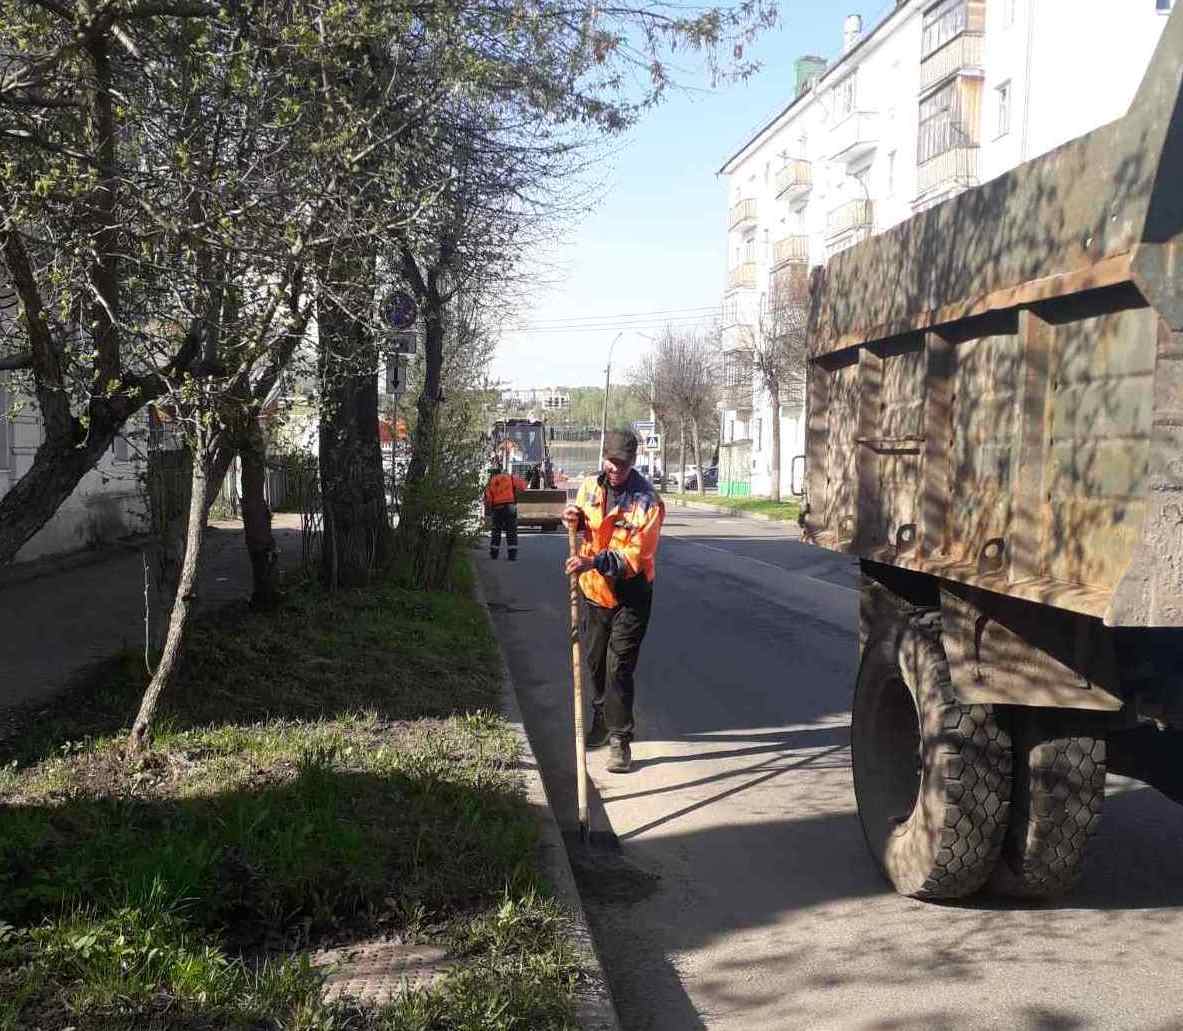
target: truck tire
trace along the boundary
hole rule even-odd
[[[1011,723],[1015,762],[1011,815],[1002,855],[990,887],[997,893],[1022,898],[1053,898],[1069,891],[1079,879],[1088,840],[1100,824],[1106,777],[1106,742],[1103,734],[1082,732],[1080,727],[1072,728],[1072,714],[1016,710]]]
[[[986,884],[998,859],[1006,831],[1011,787],[1011,744],[988,705],[964,705],[953,700],[946,657],[939,641],[938,618],[931,614],[871,635],[860,665],[853,708],[852,761],[858,809],[868,847],[898,893],[918,899],[946,899],[967,896]]]

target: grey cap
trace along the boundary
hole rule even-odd
[[[635,463],[638,447],[638,438],[632,430],[627,428],[608,430],[604,439],[604,458],[619,462]]]

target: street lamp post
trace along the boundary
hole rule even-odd
[[[654,355],[651,366],[651,373],[649,418],[654,428],[654,433],[658,432],[657,420],[655,404],[656,400],[656,382],[657,372],[656,357]],[[657,471],[657,458],[656,454],[650,454],[648,465],[650,479],[655,478]],[[663,434],[661,441],[661,449],[660,453],[662,473],[664,474],[665,443]],[[651,335],[636,330],[636,335],[648,341],[651,345],[655,343],[655,338]]]
[[[619,332],[610,344],[605,374],[605,383],[602,413],[600,463],[602,467],[605,451],[605,444],[610,382],[611,360],[613,348],[623,335],[623,332]]]

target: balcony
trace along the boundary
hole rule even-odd
[[[753,198],[741,201],[732,206],[729,212],[729,230],[734,230],[745,225],[755,223],[757,219],[757,201]]]
[[[959,191],[979,184],[979,169],[980,149],[975,146],[958,146],[945,151],[919,166],[917,171],[918,193],[920,198],[925,198],[930,194],[944,194],[955,188]]]
[[[776,194],[778,198],[784,197],[790,200],[794,200],[806,195],[812,188],[812,167],[809,161],[798,159],[791,159],[776,173]]]
[[[755,289],[758,281],[758,264],[752,260],[736,266],[728,271],[727,280],[727,290],[748,289]]]
[[[847,233],[869,234],[874,224],[874,208],[872,200],[859,199],[850,201],[831,211],[827,219],[827,238],[832,239]]]
[[[981,34],[967,32],[955,37],[922,61],[920,73],[920,89],[923,94],[939,83],[956,74],[971,70],[979,73],[983,66],[984,38]]]
[[[808,264],[809,258],[809,237],[805,235],[789,235],[775,242],[773,248],[773,270],[789,264]]]
[[[879,117],[877,113],[857,111],[849,114],[832,129],[830,155],[833,160],[851,163],[872,153],[879,144]]]
[[[721,400],[724,408],[742,411],[752,409],[754,395],[753,382],[753,356],[750,349],[743,348],[724,351],[722,364],[723,380],[721,392]]]

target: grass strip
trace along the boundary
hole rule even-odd
[[[129,762],[121,746],[145,676],[133,655],[94,667],[53,707],[37,711],[2,747],[0,781],[0,1028],[119,1030],[125,1028],[528,1029],[571,1028],[573,992],[580,975],[566,914],[546,896],[535,867],[535,826],[516,771],[517,741],[495,710],[499,691],[495,646],[482,608],[464,594],[427,594],[386,583],[329,596],[310,586],[294,592],[278,613],[226,608],[196,622],[177,688],[167,699],[151,754]],[[443,946],[451,959],[449,974],[428,986],[409,986],[384,1009],[322,1002],[323,972],[311,966],[309,949],[375,940]]]
[[[697,503],[739,512],[758,513],[778,520],[796,521],[800,513],[800,504],[796,501],[773,501],[769,499],[749,496],[737,497],[714,495],[701,496],[691,492],[675,494],[675,498],[692,503]]]

